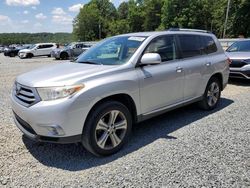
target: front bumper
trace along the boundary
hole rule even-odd
[[[14,116],[14,121],[16,125],[23,133],[26,137],[34,141],[41,142],[59,143],[63,144],[72,143],[76,143],[81,141],[81,134],[73,136],[65,137],[53,137],[37,135],[30,125],[13,112]]]
[[[71,143],[80,142],[81,138],[84,122],[88,113],[87,100],[86,104],[82,104],[78,101],[73,98],[69,98],[52,101],[41,101],[29,107],[26,107],[18,103],[12,93],[11,97],[11,101],[12,109],[14,113],[14,119],[15,123],[20,130],[29,138],[33,140],[49,142],[64,143]]]
[[[241,68],[230,68],[230,77],[233,78],[249,79],[250,79],[250,65],[247,65]]]

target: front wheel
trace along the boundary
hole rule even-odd
[[[209,81],[207,85],[206,89],[203,96],[203,100],[199,102],[200,107],[205,110],[213,110],[218,104],[220,99],[221,93],[221,85],[219,81],[216,77],[212,77]]]
[[[132,125],[132,120],[131,115],[127,107],[120,103],[115,101],[109,101],[99,105],[91,112],[87,121],[84,127],[83,132],[82,143],[85,148],[92,153],[98,156],[103,155],[110,155],[119,151],[126,142],[130,134]]]

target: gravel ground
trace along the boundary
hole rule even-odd
[[[110,157],[100,158],[93,156],[78,144],[63,145],[43,143],[36,143],[25,138],[13,123],[9,97],[14,78],[21,73],[39,67],[57,62],[49,58],[36,58],[25,60],[17,58],[7,58],[0,54],[0,181],[0,187],[250,187],[250,96],[250,82],[234,81],[230,83],[223,93],[221,102],[218,108],[211,112],[205,112],[200,110],[194,105],[179,109],[142,123],[134,127],[130,142],[118,153]]]

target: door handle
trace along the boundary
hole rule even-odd
[[[206,62],[208,63],[205,63],[206,68],[207,67],[211,66],[211,62]]]
[[[177,73],[181,73],[183,70],[183,68],[181,67],[177,67],[176,70]]]

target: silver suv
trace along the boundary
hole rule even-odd
[[[15,122],[19,129],[28,137],[34,140],[61,143],[81,142],[86,149],[96,155],[109,155],[118,151],[128,139],[132,125],[175,108],[196,102],[205,110],[213,110],[219,102],[221,92],[227,84],[229,75],[229,67],[226,55],[215,36],[210,33],[199,31],[174,30],[174,31],[132,33],[109,38],[102,41],[84,53],[74,62],[69,62],[38,69],[17,77],[12,91],[12,106]]]

